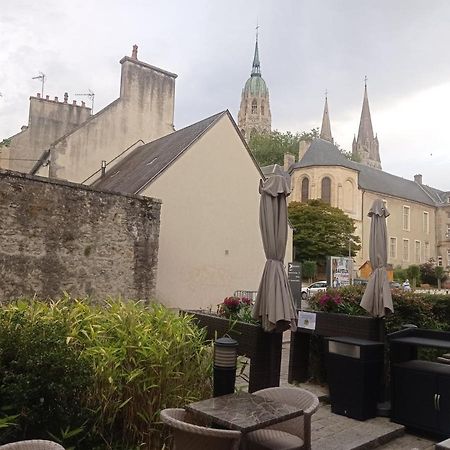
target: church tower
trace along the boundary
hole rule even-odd
[[[379,144],[377,136],[374,137],[367,92],[367,78],[365,84],[364,96],[361,116],[357,139],[354,138],[352,146],[352,152],[362,164],[379,169],[381,169],[381,164],[379,152]]]
[[[265,82],[261,75],[258,44],[258,34],[257,32],[254,56],[252,67],[251,76],[246,82],[242,91],[240,107],[238,115],[238,126],[248,143],[252,132],[262,133],[271,131],[271,116],[269,100],[269,92]]]
[[[320,132],[320,138],[329,142],[334,143],[333,137],[332,137],[330,121],[329,115],[327,97],[327,93],[325,96],[325,103],[323,115],[322,124]]]

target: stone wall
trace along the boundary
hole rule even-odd
[[[95,190],[88,187],[6,171],[0,171],[0,301],[25,296],[36,296],[40,298],[57,298],[65,291],[74,296],[91,296],[95,298],[105,298],[109,296],[121,296],[125,298],[148,299],[153,296],[156,280],[160,211],[161,204],[159,200],[129,195],[121,195]]]

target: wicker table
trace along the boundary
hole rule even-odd
[[[228,429],[242,431],[240,432],[245,433],[303,415],[303,410],[297,407],[266,399],[254,394],[241,392],[213,398],[189,404],[184,408],[188,411],[208,421]]]

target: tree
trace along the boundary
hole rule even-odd
[[[341,209],[333,207],[317,199],[311,200],[307,203],[291,202],[288,207],[289,219],[294,228],[294,237],[295,259],[302,262],[312,260],[317,261],[320,265],[324,266],[327,256],[348,256],[350,243],[352,257],[360,247],[360,239],[353,234],[355,230],[354,221],[344,213]]]
[[[315,276],[316,276],[317,270],[317,266],[316,261],[304,261],[302,265],[303,277],[308,279],[310,283]]]
[[[11,143],[11,139],[10,138],[6,138],[1,141],[0,142],[0,148],[5,147],[9,147]]]
[[[317,127],[308,132],[294,133],[289,131],[285,132],[281,132],[276,130],[269,133],[252,133],[249,143],[249,146],[255,158],[260,166],[265,166],[273,164],[277,164],[283,166],[284,162],[284,153],[290,153],[296,155],[298,154],[299,141],[310,141],[320,135]]]
[[[413,291],[415,289],[418,282],[420,282],[420,267],[417,265],[410,265],[406,270],[407,275],[409,279],[411,279],[412,283],[412,287]]]
[[[446,278],[444,268],[441,266],[436,266],[435,269],[435,274],[437,281],[438,288],[440,291],[441,287],[441,281]]]

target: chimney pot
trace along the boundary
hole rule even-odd
[[[133,45],[132,54],[131,58],[132,58],[136,60],[137,60],[137,55],[138,47],[135,43],[135,45]]]
[[[81,106],[84,107],[85,107],[85,102],[83,101],[81,101]]]
[[[36,94],[37,98],[41,98],[41,94],[39,93]]]
[[[49,95],[46,95],[46,100],[49,100]]]
[[[72,104],[74,105],[77,105],[77,101],[75,100],[74,99]]]
[[[414,181],[419,184],[422,185],[422,176],[421,174],[417,174],[415,175],[414,176]]]
[[[56,102],[58,102],[58,98],[56,95],[54,98],[55,103]]]
[[[284,156],[284,171],[286,171],[287,172],[290,166],[295,163],[295,157],[294,155],[289,153],[285,153]]]
[[[66,91],[64,94],[64,103],[68,103],[68,94]]]

